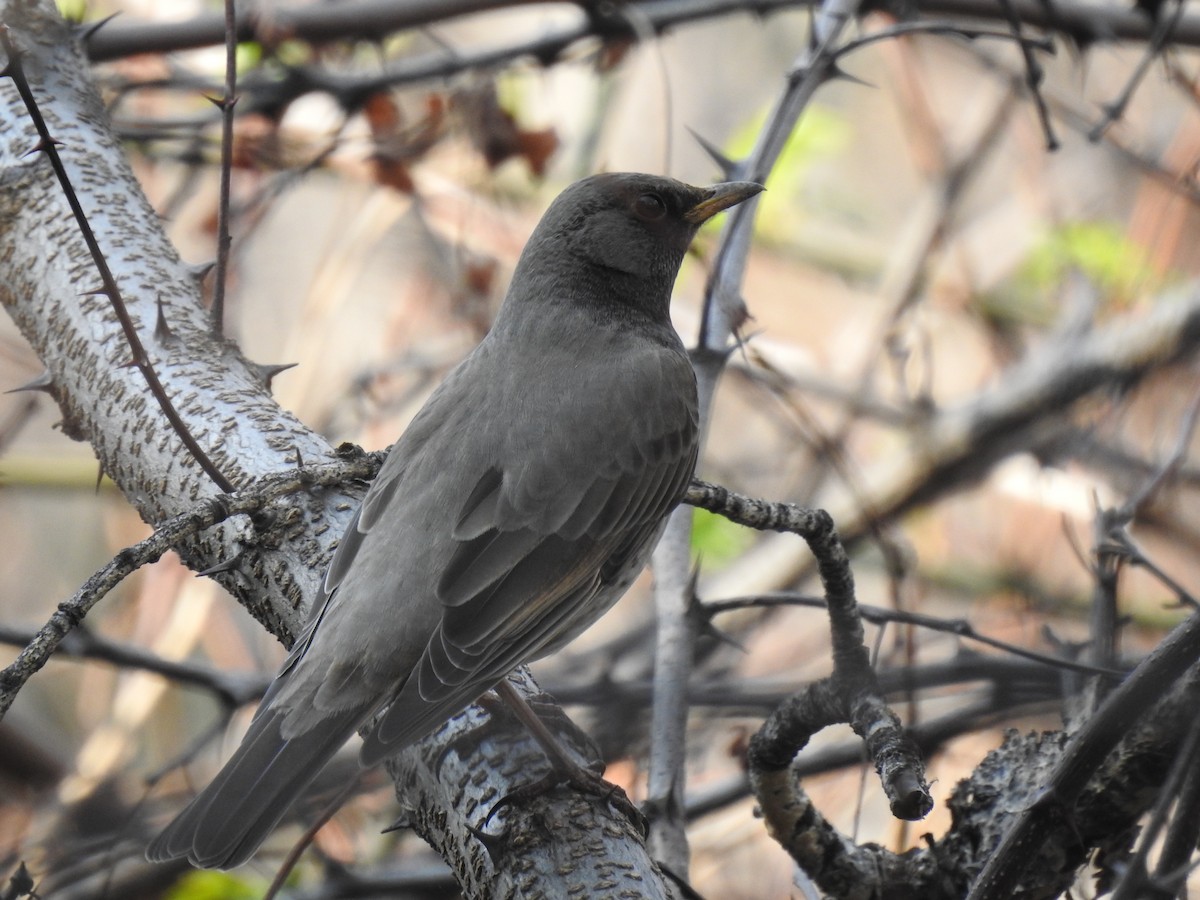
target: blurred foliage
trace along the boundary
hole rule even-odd
[[[265,55],[262,43],[255,41],[240,42],[236,48],[236,71],[240,74],[258,67],[263,61]]]
[[[227,872],[204,870],[195,870],[182,877],[166,896],[166,900],[256,900],[262,896],[267,887],[266,881],[256,878],[250,879],[237,876]]]
[[[1066,223],[1049,231],[1032,249],[1026,259],[1003,288],[984,300],[985,309],[992,317],[1013,324],[1049,327],[1059,316],[1061,284],[1072,273],[1078,273],[1094,286],[1108,307],[1126,307],[1140,295],[1160,291],[1170,279],[1150,266],[1146,250],[1129,238],[1117,224],[1110,222],[1081,222]]]
[[[848,146],[851,136],[851,126],[844,116],[818,104],[812,104],[788,139],[776,165],[771,172],[768,189],[759,199],[755,233],[757,238],[772,244],[785,243],[791,240],[805,216],[805,196],[811,189],[812,173],[817,164],[837,157]],[[741,160],[750,154],[765,124],[769,110],[764,109],[733,133],[725,152],[732,160]],[[720,220],[707,222],[705,227],[720,228]]]
[[[694,509],[691,547],[693,559],[702,559],[706,571],[719,570],[737,558],[755,540],[753,532],[724,518],[700,509]]]
[[[56,0],[56,5],[63,18],[70,22],[82,22],[89,12],[89,4],[88,0]]]

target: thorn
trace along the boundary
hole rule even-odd
[[[139,368],[143,365],[143,361],[135,357],[132,357],[118,365],[117,368],[132,368],[136,367]]]
[[[503,849],[507,835],[507,829],[499,835],[493,835],[473,826],[468,824],[467,829],[484,847],[493,862],[497,861],[497,852]],[[488,816],[489,820],[493,812],[489,812]]]
[[[99,495],[105,475],[102,463],[98,462],[97,471],[97,476],[94,489],[95,494]]]
[[[845,81],[862,86],[874,89],[878,87],[877,85],[860,78],[847,72],[835,64],[829,67],[826,77],[826,81],[840,80]]]
[[[53,378],[49,370],[46,370],[29,381],[17,387],[5,391],[6,394],[10,394],[28,391],[40,391],[48,393],[53,393],[54,386],[53,382]]]
[[[120,11],[111,14],[97,21],[86,24],[80,23],[74,26],[73,33],[74,38],[80,43],[85,44],[102,28],[119,15]]]
[[[714,144],[698,132],[689,126],[685,126],[689,132],[705,152],[718,166],[726,179],[733,179],[736,173],[741,171],[743,164],[736,162],[728,157]]]
[[[700,575],[700,561],[698,558],[696,562],[693,566],[688,580],[687,589],[690,604],[699,602],[699,598],[697,588]]]
[[[299,363],[277,364],[270,364],[272,365],[251,363],[250,365],[254,372],[258,375],[259,379],[269,391],[271,387],[273,378],[280,373],[289,369],[296,367]]]
[[[292,450],[294,455],[295,463],[296,468],[303,468],[303,458],[299,446],[293,446]]]
[[[213,566],[195,573],[195,577],[209,577],[217,574],[221,574],[236,571],[243,553],[240,551],[230,559],[218,563]]]
[[[156,301],[157,312],[154,333],[155,338],[161,343],[167,343],[174,340],[175,336],[170,327],[165,314],[165,304],[160,296]]]
[[[111,298],[111,293],[108,287],[102,286],[101,287],[80,292],[78,295],[82,297],[87,296],[107,296]]]
[[[62,142],[52,138],[40,138],[33,147],[26,151],[22,156],[27,157],[39,152],[45,152],[53,148],[64,146]]]
[[[400,815],[393,823],[382,829],[381,834],[387,834],[399,831],[411,829],[414,825],[410,818],[405,815]]]
[[[712,617],[700,599],[697,589],[700,573],[700,561],[698,560],[691,570],[687,587],[688,605],[688,612],[698,623],[698,635],[709,637],[733,647],[744,653],[748,652],[745,646],[728,634],[717,628],[712,621]]]
[[[740,327],[740,326],[733,331],[734,342],[729,349],[731,358],[734,353],[740,353],[744,361],[748,364],[751,362],[748,349],[753,339],[764,333],[762,328],[745,334]],[[753,320],[753,315],[747,317]],[[746,303],[743,298],[743,305]]]
[[[223,112],[231,111],[240,98],[236,95],[230,98],[222,97],[216,97],[207,95],[203,97]]]
[[[216,264],[215,260],[189,265],[186,267],[189,273],[196,281],[201,282],[212,272]]]
[[[10,894],[6,891],[4,896],[11,896],[15,898],[26,896],[33,898],[38,896],[35,892],[36,884],[29,872],[26,864],[23,860],[19,863],[18,870],[9,878],[9,886],[14,893]]]
[[[700,636],[709,637],[721,643],[736,649],[744,654],[748,653],[746,646],[730,635],[716,627],[709,616],[705,615],[700,623],[698,631]]]

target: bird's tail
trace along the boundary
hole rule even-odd
[[[313,780],[351,734],[362,718],[362,710],[351,710],[323,721],[319,727],[286,740],[280,734],[281,713],[264,708],[253,722],[241,745],[209,786],[196,796],[147,849],[147,858],[156,863],[186,856],[192,864],[204,868],[233,868],[248,860],[271,832],[304,787]]]

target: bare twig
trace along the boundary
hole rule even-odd
[[[696,624],[692,604],[689,550],[692,516],[683,508],[673,514],[654,557],[656,614],[655,695],[652,721],[647,808],[650,812],[650,847],[675,872],[687,872],[688,849],[681,803],[685,789],[686,685],[692,669]],[[748,257],[756,204],[753,199],[730,211],[726,219],[707,283],[702,323],[693,357],[697,378],[702,428],[707,428],[717,382],[729,351],[728,345],[747,315],[740,288]],[[813,22],[811,48],[800,55],[748,159],[728,166],[725,176],[764,183],[803,111],[820,86],[836,73],[835,56],[844,26],[857,12],[856,0],[826,0]]]
[[[192,685],[212,692],[225,704],[236,707],[257,699],[265,692],[268,681],[260,676],[231,673],[195,663],[166,659],[137,646],[114,641],[95,634],[80,625],[63,637],[55,652],[63,656],[84,660],[102,661],[122,668],[152,672],[179,684]],[[39,638],[36,631],[0,624],[0,643],[23,647],[33,643]]]
[[[220,173],[217,224],[217,250],[213,286],[213,296],[210,312],[215,333],[222,333],[224,329],[225,297],[230,251],[232,241],[229,227],[230,193],[232,172],[234,108],[237,102],[236,90],[237,74],[236,0],[224,0],[225,28],[225,82],[223,95],[220,99],[210,98],[220,111],[222,120]]]
[[[1160,57],[1163,49],[1170,40],[1173,30],[1177,27],[1183,16],[1185,8],[1184,0],[1176,0],[1174,12],[1167,16],[1160,11],[1155,22],[1153,31],[1144,49],[1140,60],[1117,99],[1103,106],[1103,116],[1088,134],[1089,140],[1098,141],[1111,126],[1123,116],[1137,89],[1154,61]]]
[[[1023,37],[1021,19],[1012,0],[1000,0],[1000,5],[1021,51],[1025,69],[1025,83],[1032,97],[1044,135],[1047,151],[1053,151],[1059,148],[1059,142],[1053,130],[1047,105],[1041,91],[1045,73],[1040,63],[1034,55],[1033,50]]]
[[[1160,790],[1158,799],[1144,828],[1139,835],[1138,846],[1132,858],[1125,863],[1124,870],[1112,894],[1112,900],[1134,900],[1157,892],[1147,891],[1149,878],[1146,863],[1151,850],[1157,842],[1167,821],[1168,815],[1178,796],[1184,782],[1195,765],[1196,752],[1200,745],[1200,718],[1192,723],[1185,739],[1178,750]],[[1167,886],[1154,885],[1161,891]]]
[[[1200,756],[1193,752],[1186,760],[1186,774],[1177,791],[1168,792],[1164,789],[1163,796],[1170,799],[1177,799],[1173,820],[1164,838],[1160,855],[1154,874],[1155,879],[1164,889],[1177,895],[1180,886],[1186,879],[1191,867],[1189,861],[1200,836]],[[1181,752],[1177,757],[1177,763],[1186,758]],[[1199,721],[1193,728],[1200,727]]]
[[[947,619],[919,613],[864,604],[859,604],[859,610],[863,619],[874,624],[899,623],[951,634],[989,646],[1020,657],[1052,667],[1084,674],[1121,677],[1126,673],[1122,670],[1088,665],[1058,656],[1051,656],[979,633],[966,619]],[[798,606],[822,609],[826,606],[824,598],[805,596],[787,592],[703,603],[701,609],[709,615],[745,608],[781,606]],[[720,509],[710,510],[720,514]]]

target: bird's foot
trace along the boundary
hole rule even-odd
[[[569,786],[580,792],[597,797],[611,805],[617,812],[625,816],[639,831],[644,838],[649,834],[649,823],[645,816],[620,787],[605,780],[601,773],[574,763],[564,766],[556,759],[551,769],[545,776],[533,782],[516,788],[501,799],[490,809],[484,822],[484,828],[497,813],[508,807],[518,807],[561,786]]]

